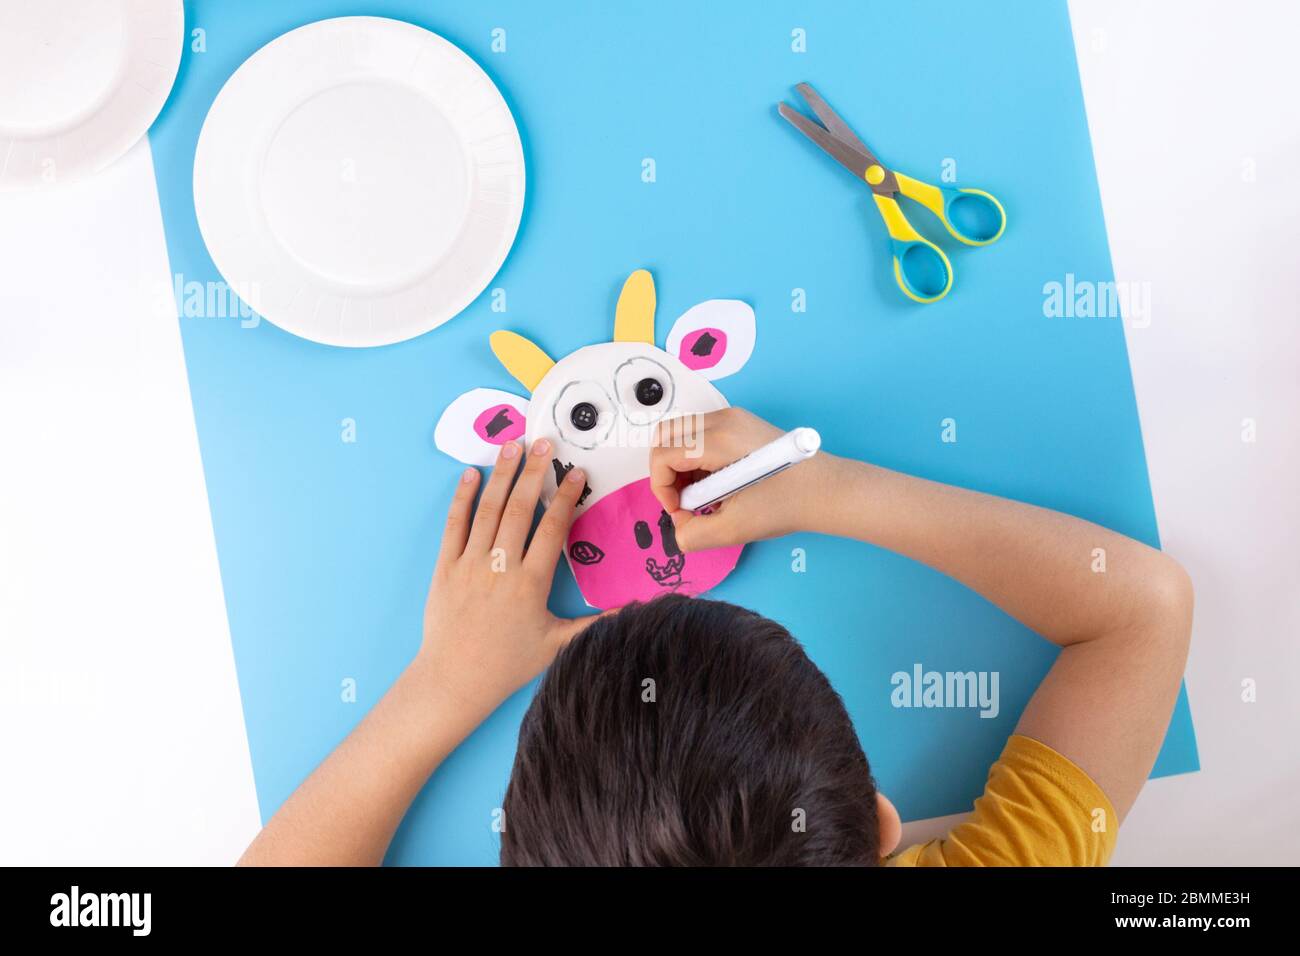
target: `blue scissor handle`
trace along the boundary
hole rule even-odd
[[[937,187],[896,172],[899,192],[923,205],[936,215],[954,238],[968,245],[977,246],[990,244],[1000,238],[1006,227],[1006,213],[998,199],[984,190],[969,188]]]
[[[896,281],[904,293],[917,302],[929,304],[943,298],[951,288],[953,279],[952,267],[947,257],[940,248],[923,238],[905,240],[891,239],[891,247]]]

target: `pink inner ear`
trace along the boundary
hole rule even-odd
[[[701,370],[714,367],[720,362],[725,354],[727,345],[727,334],[719,329],[710,327],[692,331],[683,338],[680,345],[678,359],[691,370]]]
[[[473,423],[474,432],[485,442],[495,445],[500,445],[523,436],[526,428],[525,415],[516,408],[507,404],[499,404],[491,407],[480,414]]]

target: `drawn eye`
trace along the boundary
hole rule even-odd
[[[635,356],[622,364],[615,370],[615,394],[629,422],[635,425],[650,425],[664,417],[672,408],[675,385],[672,375],[665,366],[654,360],[644,356]]]
[[[617,416],[616,403],[601,386],[589,380],[570,382],[559,393],[552,408],[553,423],[564,441],[577,448],[594,449],[609,435]]]

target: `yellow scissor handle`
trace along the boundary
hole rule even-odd
[[[893,197],[872,193],[891,238],[895,279],[905,295],[919,303],[928,304],[943,298],[951,289],[953,277],[952,267],[947,257],[940,248],[916,232]]]
[[[901,193],[926,207],[937,216],[952,236],[967,245],[976,246],[988,245],[1000,238],[1006,228],[1006,213],[1000,202],[988,192],[971,188],[941,188],[894,172]],[[968,213],[971,223],[967,227],[953,222],[952,212],[958,206]]]

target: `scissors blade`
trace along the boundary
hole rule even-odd
[[[834,136],[859,150],[872,163],[882,165],[869,148],[823,99],[808,82],[797,84],[795,89],[805,100],[822,123]]]
[[[832,135],[827,129],[815,123],[784,103],[778,105],[779,114],[854,174],[857,178],[865,180],[865,170],[874,163],[872,158]]]

